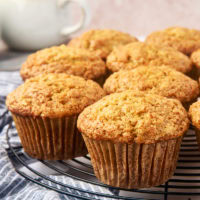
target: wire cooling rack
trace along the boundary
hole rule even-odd
[[[174,176],[166,183],[157,187],[142,189],[124,189],[108,186],[98,181],[94,175],[92,165],[91,165],[89,156],[82,157],[67,161],[48,161],[33,159],[26,154],[21,146],[17,147],[13,147],[10,142],[9,132],[10,126],[7,131],[8,154],[16,171],[25,178],[41,186],[57,192],[66,195],[79,199],[85,199],[89,200],[100,199],[130,199],[134,200],[145,199],[160,199],[164,200],[179,199],[184,199],[191,200],[200,199],[200,153],[196,141],[196,137],[192,127],[185,136],[182,143],[177,167]],[[51,175],[47,175],[43,172],[49,170],[53,174],[57,176],[61,175],[65,177],[71,178],[79,183],[84,184],[84,187],[75,186],[53,179]],[[95,191],[94,189],[88,189],[87,185],[93,185],[102,188],[102,190]],[[33,167],[35,163],[40,166],[40,167]],[[40,170],[42,165],[43,170]]]

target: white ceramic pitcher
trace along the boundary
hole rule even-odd
[[[60,44],[65,42],[69,39],[69,35],[75,32],[84,26],[89,20],[89,10],[85,0],[0,0],[0,13],[1,35],[2,38],[9,47],[20,50],[36,50],[47,47]],[[81,17],[79,22],[74,25],[70,25],[73,20],[71,19],[73,10],[68,7],[69,3],[76,3],[79,5],[81,12]]]

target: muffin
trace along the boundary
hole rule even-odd
[[[188,73],[192,68],[190,59],[186,56],[180,52],[177,51],[172,48],[168,47],[163,47],[156,45],[152,44],[148,44],[140,42],[135,42],[126,45],[117,49],[114,49],[108,57],[107,60],[107,66],[112,72],[116,72],[122,69],[127,70],[133,69],[137,67],[142,65],[155,66],[165,65],[176,70],[184,73]]]
[[[98,100],[104,96],[104,91],[99,85],[91,80],[86,80],[80,77],[64,74],[51,74],[44,74],[31,78],[8,95],[6,100],[6,104],[12,115],[15,122],[18,133],[25,151],[32,157],[39,159],[52,160],[59,160],[70,159],[78,156],[82,156],[88,153],[81,135],[76,128],[77,118],[79,114],[84,108]]]
[[[79,115],[77,125],[79,130],[82,134],[90,155],[95,174],[99,180],[106,184],[117,187],[130,189],[135,188],[145,188],[162,184],[168,180],[173,174],[176,167],[180,144],[184,133],[188,128],[189,122],[186,111],[178,100],[166,98],[158,95],[146,94],[142,92],[135,92],[129,90],[119,93],[115,93],[107,96],[92,105],[88,107]]]
[[[194,103],[190,106],[189,111],[189,116],[192,122],[192,123],[195,127],[195,131],[198,145],[199,145],[199,151],[200,149],[200,101],[198,101]]]
[[[114,30],[110,30],[104,29],[106,30],[91,30],[82,34],[80,37],[76,38],[71,40],[68,45],[70,46],[77,47],[89,50],[94,52],[98,55],[105,60],[108,55],[113,49],[115,47],[119,47],[117,46],[128,44],[128,43],[137,41],[137,39],[129,34]]]
[[[37,51],[36,53],[31,54],[22,66],[20,73],[23,80],[42,74],[55,73],[64,73],[78,76],[82,77],[86,79],[91,79],[101,83],[104,78],[105,72],[106,74],[106,69],[105,64],[100,57],[89,51],[85,49],[74,48],[72,47],[67,47],[65,44],[60,46],[56,46]]]
[[[166,97],[180,100],[184,106],[188,108],[191,102],[195,101],[199,93],[199,87],[197,81],[192,80],[191,78],[177,71],[165,66],[151,66],[153,67],[145,66],[141,66],[132,70],[122,70],[118,72],[113,73],[106,81],[104,85],[104,89],[108,95],[109,94],[117,92],[121,92],[126,90],[141,91],[151,94],[155,94]]]
[[[187,55],[189,55],[194,51],[199,48],[200,48],[200,31],[198,30],[190,29],[182,27],[172,27],[159,31],[157,31],[152,33],[146,38],[146,42],[150,44],[156,44],[160,45],[173,47],[175,49]]]

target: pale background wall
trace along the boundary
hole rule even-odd
[[[100,28],[107,28],[120,30],[132,34],[136,36],[145,36],[155,30],[163,29],[170,26],[184,26],[190,28],[200,29],[200,0],[81,0],[86,2],[89,6],[91,11],[91,20],[89,24],[80,31],[72,36],[76,36],[87,30],[91,29]],[[71,9],[72,8],[75,21],[79,18],[80,11],[76,5],[72,5]],[[0,39],[0,50],[5,48],[5,46]]]
[[[161,29],[165,28],[169,26],[183,26],[191,28],[200,29],[200,0],[86,0],[89,4],[91,8],[91,13],[92,17],[91,22],[85,30],[92,28],[110,28],[125,31],[137,36],[146,35],[155,30]]]

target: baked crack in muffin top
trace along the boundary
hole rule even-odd
[[[152,44],[156,44],[164,46],[168,46],[172,47],[177,50],[187,55],[189,55],[194,51],[199,48],[200,48],[200,32],[199,30],[191,29],[180,27],[171,27],[164,30],[158,31],[152,33],[146,38],[146,42]]]
[[[65,45],[56,46],[38,51],[35,53],[31,54],[22,66],[20,73],[23,79],[24,80],[41,74],[56,73],[64,73],[72,75],[80,76],[87,79],[95,79],[105,74],[106,70],[105,63],[100,57],[93,53],[85,49],[69,47]]]
[[[118,71],[122,69],[130,70],[142,65],[155,66],[165,65],[178,71],[185,73],[191,71],[192,67],[190,59],[186,56],[180,52],[175,50],[175,49],[168,47],[163,47],[156,45],[152,44],[148,44],[140,42],[134,42],[113,50],[107,58],[107,66],[110,70],[114,72]]]
[[[131,143],[154,143],[158,141],[166,140],[176,138],[183,135],[184,132],[188,129],[189,123],[187,113],[181,104],[178,100],[166,98],[158,95],[146,94],[142,92],[134,92],[129,90],[121,93],[116,93],[106,96],[92,105],[84,109],[84,110],[78,117],[78,130],[88,137],[97,140],[110,140],[114,142]]]
[[[73,115],[78,114],[87,106],[102,98],[105,94],[102,88],[98,84],[91,80],[86,80],[80,77],[64,74],[42,74],[44,75],[37,76],[27,80],[27,81],[12,92],[8,95],[6,100],[6,104],[9,110],[14,113],[26,116],[38,116],[54,118],[55,117],[69,116]]]
[[[194,99],[199,95],[199,87],[197,81],[192,80],[191,78],[183,74],[168,67],[164,66],[141,66],[137,68],[132,70],[122,70],[118,72],[113,73],[106,81],[104,85],[104,89],[107,94],[118,92],[121,92],[126,90],[143,91],[146,93],[155,94],[180,100],[182,103],[189,102]]]
[[[138,40],[133,36],[129,35],[129,34],[114,30],[104,29],[106,30],[91,30],[82,34],[80,37],[76,38],[71,40],[68,45],[71,46],[77,47],[90,50],[91,51],[93,51],[102,58],[104,58],[104,60],[113,49],[114,47],[118,47],[118,46],[127,44],[131,42],[135,42]]]

